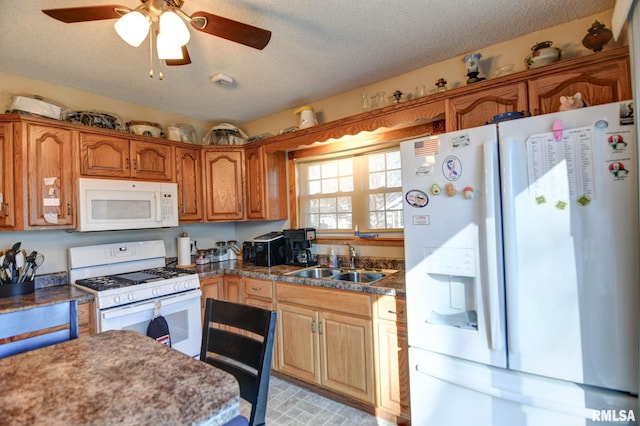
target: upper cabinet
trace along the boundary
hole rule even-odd
[[[595,61],[591,64],[573,69],[569,69],[563,72],[534,78],[528,81],[530,111],[534,115],[556,112],[560,106],[560,97],[574,94],[580,92],[584,101],[590,106],[630,99],[632,98],[629,65],[628,57],[624,57],[607,61]]]
[[[139,140],[96,133],[80,132],[80,175],[85,176],[92,176],[122,178],[132,178],[150,180],[173,181],[174,172],[174,147],[169,143],[163,143]]]
[[[14,165],[13,142],[12,131],[13,127],[12,123],[0,123],[0,216],[0,228],[11,228],[15,226],[16,217],[15,212],[14,188],[16,184],[14,181]]]
[[[204,190],[205,204],[205,221],[217,221],[240,220],[244,219],[244,187],[243,180],[244,172],[243,149],[239,148],[223,147],[225,148],[205,148],[203,153],[205,184]]]
[[[278,220],[287,218],[286,169],[286,158],[284,152],[265,153],[264,146],[245,149],[246,180],[247,186],[246,219]]]
[[[27,193],[27,211],[25,216],[29,219],[25,228],[73,228],[75,224],[73,188],[73,136],[70,130],[49,126],[30,124],[26,124],[26,136],[22,140],[22,153],[26,159]]]
[[[449,131],[483,125],[495,115],[506,112],[523,111],[528,110],[527,93],[527,87],[525,82],[516,82],[473,93],[456,96],[454,96],[446,100],[447,110],[446,129]]]
[[[176,148],[176,180],[178,187],[178,198],[179,218],[181,222],[201,222],[203,218],[203,203],[201,153],[199,148],[193,148],[180,146]]]

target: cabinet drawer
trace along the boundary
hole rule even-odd
[[[372,317],[371,310],[371,300],[368,294],[329,288],[321,288],[302,285],[277,282],[277,300],[311,307],[370,318]]]
[[[245,277],[245,294],[249,296],[254,296],[268,299],[272,299],[273,295],[273,282],[271,281]]]
[[[406,299],[392,296],[378,296],[376,303],[376,310],[378,318],[388,320],[394,321],[406,324],[407,321],[406,316]]]

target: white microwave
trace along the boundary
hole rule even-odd
[[[170,227],[175,227],[179,225],[178,212],[178,192],[176,183],[123,180],[80,178],[78,182],[78,231],[102,231]]]

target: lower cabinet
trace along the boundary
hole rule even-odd
[[[297,378],[364,402],[370,405],[375,404],[373,349],[373,338],[370,300],[369,295],[332,289],[314,288],[292,284],[276,282],[278,320],[277,339],[278,352],[277,370]]]
[[[222,299],[223,295],[223,288],[224,280],[223,275],[217,275],[212,277],[200,278],[200,288],[202,293],[201,300],[201,315],[202,323],[204,320],[204,313],[206,305],[205,301],[208,298]]]
[[[95,302],[93,301],[83,303],[78,303],[78,329],[79,337],[89,336],[96,333],[95,314]]]
[[[410,417],[408,350],[408,345],[406,315],[406,299],[392,296],[379,295],[373,296],[374,311],[376,359],[377,406],[392,415],[407,419]]]

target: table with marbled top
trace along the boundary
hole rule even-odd
[[[239,388],[234,376],[161,344],[148,337],[133,331],[114,330],[62,343],[0,360],[0,423],[7,425],[43,424],[54,425],[221,425],[239,414]]]

